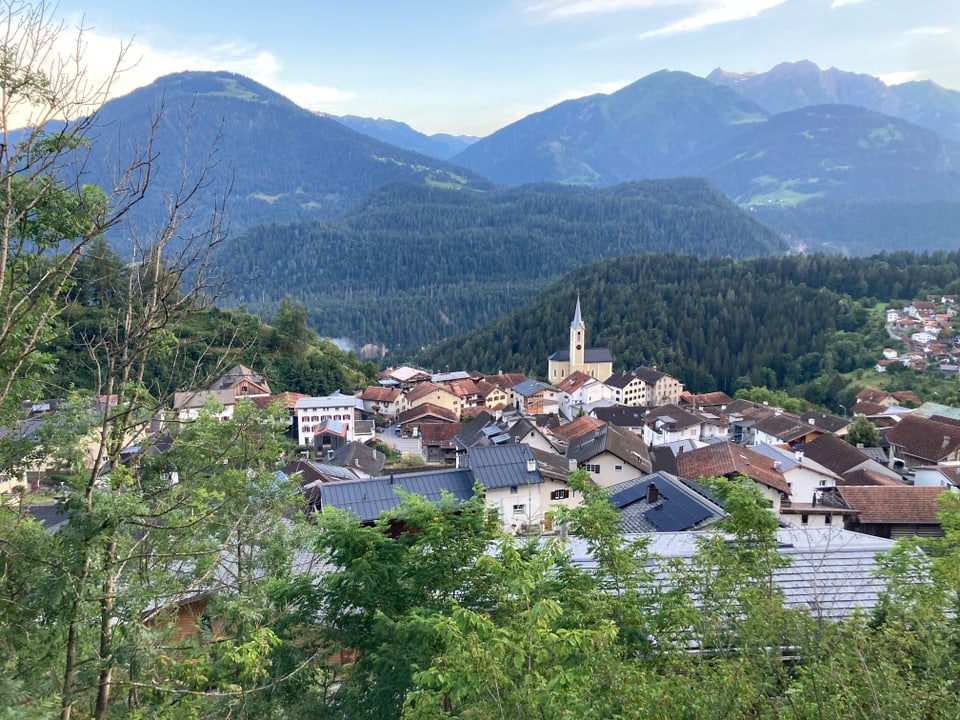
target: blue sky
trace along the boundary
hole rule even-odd
[[[402,120],[422,132],[485,135],[524,116],[570,98],[614,90],[664,67],[704,76],[717,66],[736,72],[765,71],[780,62],[809,59],[821,66],[877,75],[891,84],[909,79],[930,79],[946,87],[960,90],[960,0],[407,0],[313,0],[260,2],[204,0],[133,3],[116,0],[60,0],[57,11],[69,30],[84,25],[88,63],[95,68],[115,58],[122,41],[133,41],[127,57],[129,68],[115,87],[119,95],[164,74],[186,70],[228,70],[245,74],[312,110]]]

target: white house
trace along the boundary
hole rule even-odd
[[[355,423],[362,418],[363,402],[359,397],[343,394],[338,391],[329,396],[301,398],[296,401],[294,410],[297,424],[298,445],[313,445],[315,431],[327,421],[342,422],[346,433],[344,442],[352,442],[355,438]]]

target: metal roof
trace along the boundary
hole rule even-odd
[[[401,498],[397,490],[419,495],[429,501],[438,502],[445,492],[450,494],[459,502],[473,497],[474,475],[464,468],[387,476],[353,481],[324,483],[319,486],[321,507],[335,507],[348,510],[362,522],[374,521],[384,512],[400,504]]]
[[[464,462],[472,472],[476,480],[487,489],[529,485],[542,483],[543,479],[536,465],[535,457],[530,446],[520,443],[469,448]]]

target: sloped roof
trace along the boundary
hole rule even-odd
[[[335,450],[330,464],[357,470],[366,475],[373,476],[378,475],[383,469],[386,457],[383,453],[358,441],[353,441]]]
[[[698,394],[686,393],[682,394],[680,398],[680,403],[691,405],[695,407],[718,407],[728,405],[734,401],[730,396],[721,391],[710,392]]]
[[[948,489],[941,487],[918,487],[901,485],[899,486],[845,486],[840,488],[840,493],[851,509],[857,511],[860,524],[940,524],[936,516],[939,508],[935,500]]]
[[[659,421],[664,424],[670,425],[672,430],[680,430],[702,424],[702,419],[675,404],[668,404],[651,409],[646,414],[646,420],[648,424],[654,424]]]
[[[175,392],[174,397],[174,408],[178,410],[195,409],[202,408],[208,401],[215,400],[225,406],[229,406],[235,404],[236,400],[234,389],[230,388],[222,390],[213,390],[191,391]]]
[[[654,385],[658,381],[667,375],[667,374],[646,366],[641,366],[633,369],[633,375],[639,378],[649,385]]]
[[[624,389],[631,383],[639,379],[637,376],[631,373],[614,373],[604,381],[604,384],[613,388]]]
[[[852,423],[850,419],[826,413],[810,411],[800,415],[800,420],[805,423],[811,424],[820,429],[834,433],[838,432]]]
[[[413,388],[406,393],[406,398],[408,403],[412,404],[417,401],[434,393],[440,392],[455,396],[448,388],[428,382],[423,382]]]
[[[498,387],[504,392],[528,379],[523,373],[501,373],[493,375],[483,375],[482,378],[486,381]]]
[[[960,427],[931,419],[912,415],[905,415],[899,423],[888,432],[886,438],[892,444],[902,448],[903,453],[935,463],[960,450]]]
[[[295,404],[296,409],[317,409],[337,407],[349,407],[362,410],[362,401],[356,396],[344,394],[338,390],[327,396],[312,396],[298,399]]]
[[[777,438],[783,442],[791,442],[805,436],[816,428],[806,423],[800,421],[798,417],[784,413],[780,414],[774,413],[773,415],[756,420],[755,429]]]
[[[608,348],[598,347],[589,347],[584,350],[584,363],[602,363],[606,362],[613,363],[612,354]],[[569,349],[565,350],[559,350],[553,353],[548,359],[552,361],[561,362],[570,362],[570,356]]]
[[[569,461],[563,456],[549,450],[542,450],[528,445],[537,461],[539,472],[543,478],[557,480],[565,482],[570,472]]]
[[[255,406],[262,410],[275,403],[281,408],[289,410],[294,408],[297,400],[309,397],[308,395],[302,393],[284,392],[277,395],[252,397],[251,399]]]
[[[457,417],[454,412],[442,407],[429,403],[424,403],[401,413],[398,417],[399,424],[405,424],[428,417],[433,417],[442,422],[458,423]]]
[[[680,454],[677,458],[678,475],[694,481],[702,477],[729,476],[739,474],[744,475],[759,483],[789,495],[791,490],[780,472],[774,468],[773,460],[748,448],[725,441]]]
[[[833,434],[827,433],[804,445],[804,455],[811,458],[836,473],[840,475],[865,462],[870,458],[854,446]]]
[[[591,410],[591,415],[604,422],[621,427],[641,427],[644,423],[645,412],[642,408],[620,406],[597,407]]]
[[[473,473],[474,478],[486,489],[492,489],[543,483],[543,478],[537,468],[534,454],[529,446],[521,443],[507,443],[509,444],[470,448],[467,452],[464,463]],[[528,469],[532,461],[533,470]]]
[[[488,411],[481,411],[478,415],[464,425],[459,427],[458,431],[453,438],[454,443],[459,446],[465,448],[473,447],[479,444],[489,444],[488,438],[483,432],[483,428],[489,426],[493,421],[493,417]]]
[[[855,470],[849,471],[841,476],[841,480],[836,481],[837,486],[901,486],[904,484],[892,478],[870,470],[865,468],[861,468]]]
[[[438,502],[445,491],[452,494],[455,499],[461,502],[473,497],[473,477],[471,471],[464,469],[445,470],[393,475],[353,481],[325,483],[319,487],[321,508],[334,507],[347,510],[364,523],[378,519],[382,512],[389,510],[400,504],[401,499],[397,492],[398,488],[410,493],[417,494],[432,502]]]
[[[642,472],[651,472],[652,464],[645,443],[634,433],[612,425],[606,424],[592,432],[581,435],[570,441],[567,448],[567,458],[576,460],[578,464],[582,464],[606,451]]]
[[[420,430],[421,444],[425,446],[453,447],[452,439],[462,430],[458,424],[445,422],[425,422],[420,425]]]
[[[553,389],[553,387],[547,383],[531,379],[528,379],[512,387],[511,390],[515,393],[525,397],[529,397],[544,390]]]
[[[595,418],[586,415],[575,419],[554,429],[553,434],[563,440],[569,442],[579,436],[592,431],[603,426],[604,422]]]
[[[237,364],[209,386],[208,389],[212,391],[230,389],[234,388],[242,381],[246,380],[264,391],[265,394],[270,394],[270,389],[268,383],[262,375],[241,364]]]
[[[559,390],[568,393],[574,393],[585,385],[591,382],[600,382],[588,374],[581,371],[576,371],[566,376],[558,385]]]
[[[395,402],[402,394],[398,388],[390,388],[372,385],[364,389],[360,395],[360,399],[369,402],[383,402],[388,403]]]
[[[611,503],[620,513],[621,528],[625,532],[665,532],[699,529],[725,516],[723,509],[707,490],[698,485],[666,472],[658,472],[633,479],[605,488]],[[651,486],[656,487],[655,491],[651,493]]]

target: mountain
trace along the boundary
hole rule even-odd
[[[689,174],[707,177],[736,202],[747,205],[770,203],[793,205],[815,198],[828,198],[835,201],[856,200],[895,200],[901,202],[928,202],[960,199],[960,144],[945,141],[934,132],[899,119],[850,105],[817,105],[778,114],[763,123],[755,124],[728,142],[692,158],[683,169]]]
[[[646,77],[610,95],[599,94],[564,102],[514,123],[477,142],[451,159],[499,183],[516,184],[546,181],[604,186],[637,179],[677,176],[677,168],[690,157],[726,142],[747,125],[765,121],[767,112],[729,90],[687,73],[662,71]]]
[[[387,183],[402,181],[465,189],[487,189],[490,183],[465,169],[373,139],[332,120],[303,109],[281,95],[241,75],[222,72],[186,72],[162,77],[149,85],[107,103],[100,109],[90,143],[87,181],[113,187],[111,159],[122,157],[136,144],[146,142],[151,119],[159,114],[152,147],[157,156],[151,190],[131,217],[140,226],[151,227],[161,215],[165,195],[178,186],[183,171],[194,176],[199,168],[210,167],[198,218],[210,215],[214,191],[231,188],[227,208],[232,229],[236,230],[256,223],[331,218],[343,213],[369,192]]]
[[[465,331],[515,308],[552,280],[590,260],[638,253],[671,251],[702,255],[745,257],[782,252],[785,248],[778,235],[752,218],[705,181],[688,179],[631,183],[604,189],[544,184],[471,193],[405,183],[384,186],[368,196],[339,221],[257,225],[220,247],[214,260],[224,277],[238,279],[229,300],[270,318],[286,293],[304,304],[311,326],[324,336],[349,338],[359,345],[374,343],[394,350],[409,351]]]
[[[429,135],[416,131],[406,123],[380,118],[374,119],[350,115],[344,116],[326,115],[331,118],[358,132],[398,147],[442,160],[448,160],[479,139],[472,136],[441,133]]]
[[[844,71],[833,68],[822,70],[813,62],[805,61],[781,63],[768,71],[759,73],[736,73],[717,68],[706,79],[718,85],[729,87],[772,114],[785,112],[812,105],[831,104],[844,104],[853,105],[907,120],[917,125],[933,130],[945,138],[960,142],[960,92],[943,88],[930,81],[915,81],[889,86],[876,77]]]

